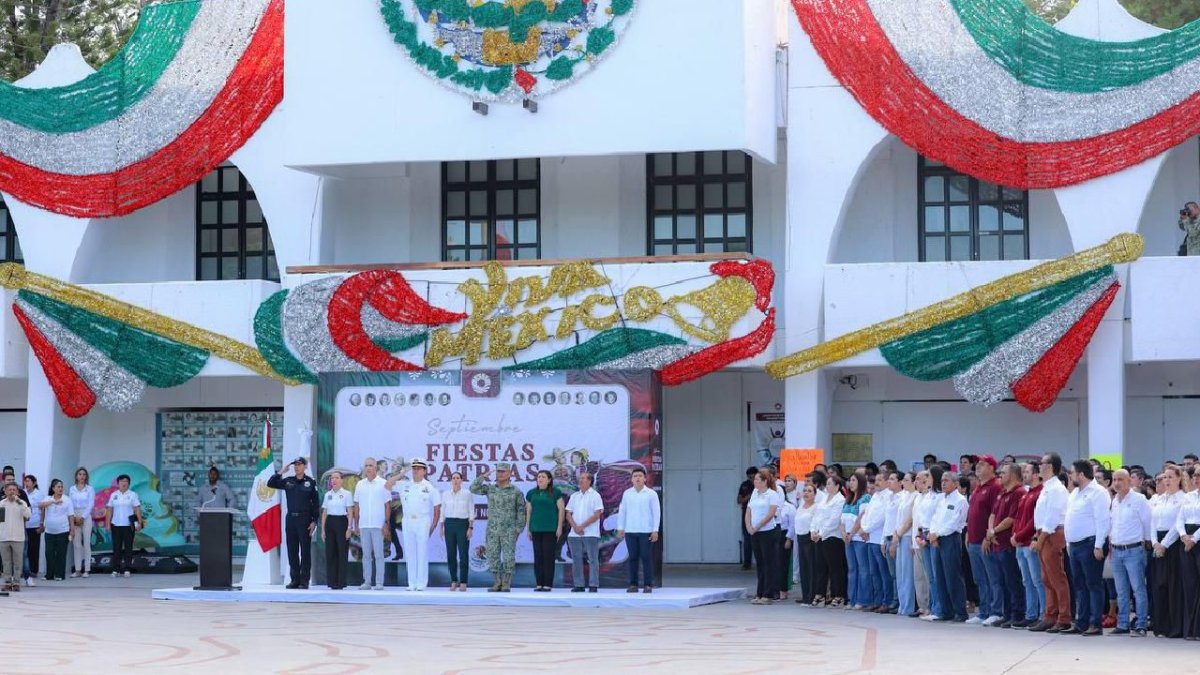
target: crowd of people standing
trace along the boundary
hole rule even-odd
[[[793,582],[800,584],[795,602],[815,608],[834,608],[1058,634],[1147,636],[1200,640],[1200,462],[1190,453],[1181,462],[1167,461],[1154,477],[1138,465],[1111,470],[1094,460],[1077,460],[1068,465],[1054,452],[1020,463],[1012,457],[962,455],[956,471],[933,455],[925,455],[922,471],[900,471],[890,460],[845,474],[840,465],[820,466],[799,482],[790,476],[779,482],[770,469],[751,468],[738,496],[758,575],[754,604],[771,604],[786,598]]]

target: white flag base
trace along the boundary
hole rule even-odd
[[[248,543],[242,580],[242,585],[282,585],[282,575],[280,567],[280,552],[283,546],[278,546],[268,552],[263,552],[260,545],[255,538],[251,538]]]

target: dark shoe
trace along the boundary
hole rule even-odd
[[[589,587],[588,590],[589,593],[597,593],[598,591],[598,587]]]
[[[747,565],[744,565],[740,568],[744,571],[748,571],[751,570],[751,566]]]
[[[648,586],[644,587],[643,592],[645,594],[649,594],[653,592],[653,590],[651,586]]]
[[[1103,631],[1100,626],[1091,626],[1086,630],[1082,632],[1082,635],[1087,636],[1098,636],[1103,635]]]
[[[898,614],[898,607],[889,607],[884,613],[893,615]]]
[[[1027,630],[1031,632],[1045,632],[1052,628],[1052,625],[1040,620],[1034,623],[1033,623],[1027,627]]]
[[[1022,619],[1022,620],[1011,622],[1010,628],[1015,629],[1024,629],[1033,623],[1031,621]]]
[[[627,589],[627,593],[637,593],[639,588],[635,585],[630,585]]]
[[[570,592],[576,593],[580,593],[585,591],[584,587],[573,587]]]
[[[960,623],[965,623],[968,619],[968,617],[964,616],[960,616],[958,617],[954,617],[951,622]]]
[[[298,587],[299,589],[303,589],[305,590],[309,588],[309,584],[307,583],[300,583]]]
[[[295,589],[299,588],[299,584],[294,582],[288,584],[284,587],[287,589]]]
[[[1057,632],[1062,635],[1079,635],[1085,632],[1078,627],[1072,624],[1065,628],[1058,630]]]
[[[1146,629],[1139,629],[1133,629],[1131,636],[1134,637],[1142,638],[1146,637],[1147,633]]]
[[[1011,621],[1006,620],[994,625],[997,627],[1004,629],[1011,628],[1014,622]]]
[[[1107,635],[1128,635],[1131,631],[1127,628],[1117,628],[1110,631]]]

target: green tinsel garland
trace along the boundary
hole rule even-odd
[[[562,370],[585,369],[635,353],[662,346],[685,345],[685,341],[661,332],[643,329],[629,328],[615,328],[603,332],[581,344],[540,359],[505,368],[507,369],[536,370]]]
[[[254,320],[255,343],[264,358],[276,372],[287,378],[309,384],[317,384],[317,377],[292,355],[284,340],[281,312],[288,295],[288,290],[281,290],[269,297],[257,310]]]
[[[905,338],[884,344],[879,348],[886,361],[903,374],[916,380],[933,381],[948,379],[962,372],[987,355],[996,347],[1040,320],[1113,271],[1111,266],[1105,266],[1036,291],[996,304],[981,311],[934,327]]]
[[[197,375],[207,362],[209,352],[176,342],[86,310],[66,304],[34,292],[22,290],[18,292],[20,298],[41,311],[150,386],[165,388],[181,385]]]

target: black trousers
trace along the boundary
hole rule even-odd
[[[742,515],[741,523],[742,531],[742,565],[744,569],[749,569],[753,559],[753,549],[752,538],[745,526],[745,508],[742,508]]]
[[[1178,638],[1183,637],[1183,623],[1186,613],[1184,604],[1183,579],[1183,543],[1177,540],[1165,551],[1164,557],[1150,559],[1150,588],[1151,623],[1154,634],[1161,637]],[[1160,538],[1166,533],[1159,533]]]
[[[847,599],[848,569],[844,540],[837,536],[821,540],[817,545],[821,563],[817,565],[814,584],[816,595],[822,595],[828,586],[828,599]]]
[[[112,562],[114,571],[120,573],[128,571],[131,563],[134,537],[134,531],[132,526],[114,526],[112,527],[113,549],[113,557]]]
[[[294,515],[290,513],[286,516],[285,525],[285,531],[287,542],[288,557],[290,568],[290,579],[293,584],[309,584],[311,568],[311,545],[312,537],[307,528],[313,523],[313,517],[308,514]]]
[[[327,515],[324,529],[326,573],[328,586],[333,589],[340,589],[346,587],[346,568],[348,556],[348,542],[346,538],[346,532],[348,528],[348,517]]]
[[[816,589],[815,582],[817,561],[819,557],[817,550],[817,544],[812,541],[809,533],[804,533],[797,536],[799,575],[801,587],[801,598],[805,604],[811,603],[817,594],[824,596],[825,588]]]
[[[535,578],[535,585],[541,587],[550,587],[554,586],[555,568],[555,558],[557,543],[557,533],[552,532],[532,532]]]
[[[27,547],[27,559],[30,576],[37,578],[39,571],[39,564],[41,549],[41,537],[37,528],[25,528]]]
[[[444,523],[445,529],[445,539],[447,555],[447,564],[451,583],[467,583],[469,571],[469,542],[467,535],[469,521],[464,518],[446,518]]]
[[[1183,613],[1182,632],[1184,638],[1200,638],[1200,545],[1196,545],[1190,551],[1180,550],[1180,568],[1182,573],[1183,599]],[[1185,528],[1192,530],[1195,526],[1188,524]]]
[[[67,532],[56,534],[45,533],[46,555],[46,578],[64,580],[66,576],[66,564],[69,545]]]
[[[781,529],[777,526],[770,529],[757,532],[752,535],[757,576],[757,583],[756,598],[776,599],[779,589],[780,574],[778,570],[780,559],[778,552],[780,545]]]

